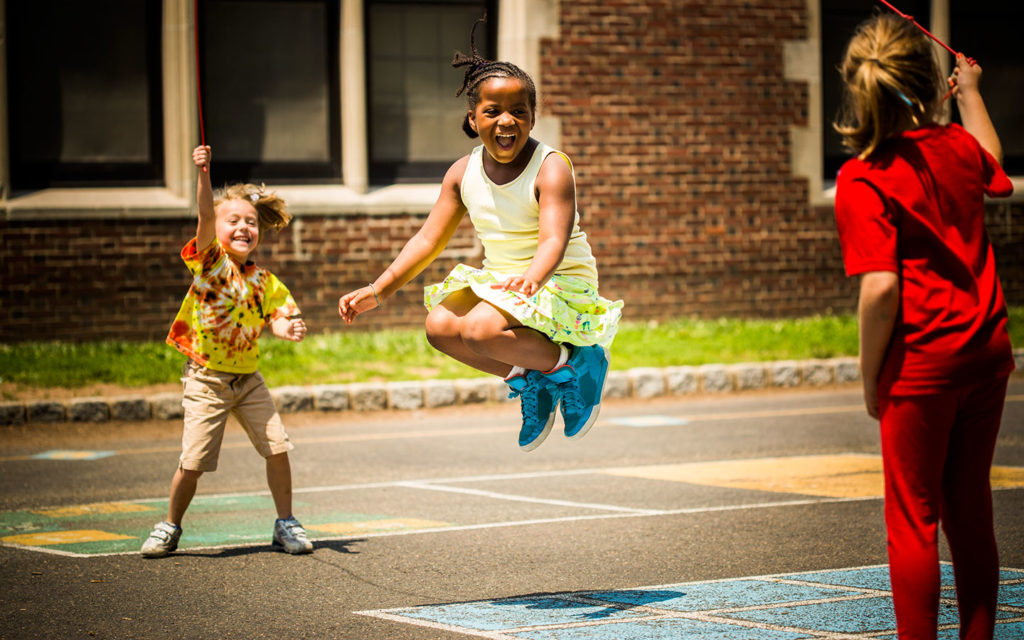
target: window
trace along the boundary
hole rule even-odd
[[[950,0],[946,2],[932,2],[928,0],[901,0],[896,5],[903,12],[913,17],[954,49],[978,60],[983,68],[982,91],[988,111],[998,133],[1004,150],[1004,167],[1010,175],[1024,175],[1024,111],[1019,108],[1019,96],[1024,95],[1024,51],[1016,43],[1017,32],[1024,18],[1024,3],[995,0]],[[841,82],[836,69],[841,62],[845,47],[857,24],[871,16],[873,10],[856,0],[823,0],[821,4],[822,80],[824,180],[833,180],[840,166],[849,156],[831,125],[838,111],[841,93]],[[930,26],[934,22],[949,23],[949,33],[940,33]],[[940,54],[952,66],[951,56],[943,50]],[[960,120],[953,101],[953,121]],[[941,15],[933,15],[932,11],[947,6]]]
[[[822,96],[823,113],[822,130],[824,153],[824,180],[833,180],[842,164],[852,155],[842,144],[842,139],[832,126],[838,114],[842,97],[842,82],[838,71],[848,43],[859,24],[873,15],[873,9],[860,0],[823,0],[821,14]],[[930,0],[901,0],[899,7],[903,12],[913,16],[920,24],[927,26]]]
[[[199,14],[202,105],[206,140],[213,148],[218,182],[252,181],[340,183],[341,167],[338,68],[339,1],[335,0],[202,0]]]
[[[162,184],[163,162],[161,73],[161,0],[105,0],[96,3],[77,0],[33,0],[33,2],[6,2],[8,101],[11,182],[14,193],[51,187],[105,186],[111,185],[138,186]]]
[[[1021,108],[1020,99],[1024,94],[1024,52],[1017,41],[1021,25],[1024,21],[1024,3],[999,0],[955,0],[950,3],[950,46],[978,60],[983,69],[981,89],[989,113],[1000,139],[1004,154],[1003,167],[1009,175],[1024,175],[1024,112]]]
[[[369,0],[367,8],[367,58],[370,179],[374,183],[438,181],[454,160],[468,152],[476,143],[462,133],[462,124],[465,114],[465,96],[455,97],[466,69],[450,67],[454,50],[470,52],[470,33],[475,23],[486,12],[490,19],[476,31],[477,48],[481,55],[493,59],[491,44],[494,40],[497,12],[494,3],[477,0],[438,2],[404,2],[384,0]]]

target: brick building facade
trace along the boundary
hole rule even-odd
[[[561,139],[542,138],[566,151],[575,163],[582,224],[598,258],[603,296],[626,300],[626,320],[696,316],[776,317],[853,311],[856,301],[856,284],[844,277],[831,206],[819,180],[800,175],[794,145],[807,143],[793,131],[811,128],[810,140],[821,135],[821,118],[813,117],[813,84],[788,76],[787,48],[816,38],[814,3],[803,0],[691,1],[654,0],[541,2],[555,19],[537,41],[535,76],[541,96],[541,111]],[[183,171],[174,198],[149,212],[142,205],[128,211],[109,205],[91,209],[75,199],[8,199],[0,228],[0,343],[25,340],[162,339],[190,281],[177,253],[194,231],[190,177]],[[292,289],[313,332],[343,330],[336,312],[337,296],[369,281],[385,267],[424,220],[431,197],[420,198],[412,205],[384,207],[372,205],[373,189],[355,204],[318,206],[316,198],[299,199],[292,228],[265,237],[257,257]],[[479,249],[467,220],[441,258],[377,312],[357,322],[357,330],[419,326],[423,321],[422,284],[440,279],[456,262],[480,263]],[[1024,305],[1024,199],[990,203],[988,225],[1008,302]],[[292,203],[287,187],[278,190]]]

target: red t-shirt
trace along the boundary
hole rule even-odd
[[[1012,184],[996,160],[964,128],[952,123],[946,126],[932,125],[904,133],[881,147],[866,160],[852,159],[846,162],[838,175],[835,202],[836,220],[847,276],[874,271],[897,272],[901,286],[901,307],[878,384],[895,395],[933,393],[952,385],[975,382],[1009,374],[1015,368],[1006,324],[1007,312],[984,222],[984,196],[1004,197],[1012,194]]]

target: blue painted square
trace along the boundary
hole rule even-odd
[[[726,624],[677,618],[671,619],[662,618],[594,626],[578,627],[562,629],[534,630],[511,634],[512,637],[528,640],[736,640],[740,637],[744,640],[796,640],[815,637],[804,634],[768,629],[755,629]]]
[[[443,605],[389,611],[389,613],[415,619],[425,620],[474,630],[491,631],[524,627],[602,620],[612,620],[650,615],[646,613],[596,605],[588,605],[552,597],[522,598]]]
[[[721,614],[722,617],[740,619],[759,623],[845,633],[870,633],[895,630],[896,625],[891,596],[878,596],[851,600],[839,601],[810,605],[799,605]],[[956,624],[955,607],[950,614],[946,607],[941,607],[939,613],[939,625]]]
[[[998,604],[1001,605],[1024,608],[1024,583],[1018,583],[1014,584],[1006,584],[1000,585],[998,595]]]
[[[1017,622],[1001,624],[997,622],[995,626],[993,640],[1019,640],[1024,637],[1024,622]],[[952,628],[938,631],[937,640],[959,640],[959,632],[958,628]],[[882,636],[875,638],[875,640],[898,640],[898,636],[894,635]]]
[[[792,580],[876,590],[890,592],[891,588],[888,565],[876,567],[830,571],[802,574],[793,574],[778,577]],[[954,584],[952,565],[942,564],[940,568],[941,587],[946,588],[952,588]]]
[[[724,582],[702,583],[682,585],[672,589],[642,589],[589,593],[586,597],[600,600],[653,607],[657,609],[688,612],[756,606],[784,602],[796,602],[841,597],[858,593],[850,590],[788,584],[756,579],[741,579]]]

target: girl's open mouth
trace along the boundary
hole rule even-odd
[[[495,139],[497,144],[501,149],[506,150],[511,149],[514,145],[516,137],[514,134],[498,134]]]

